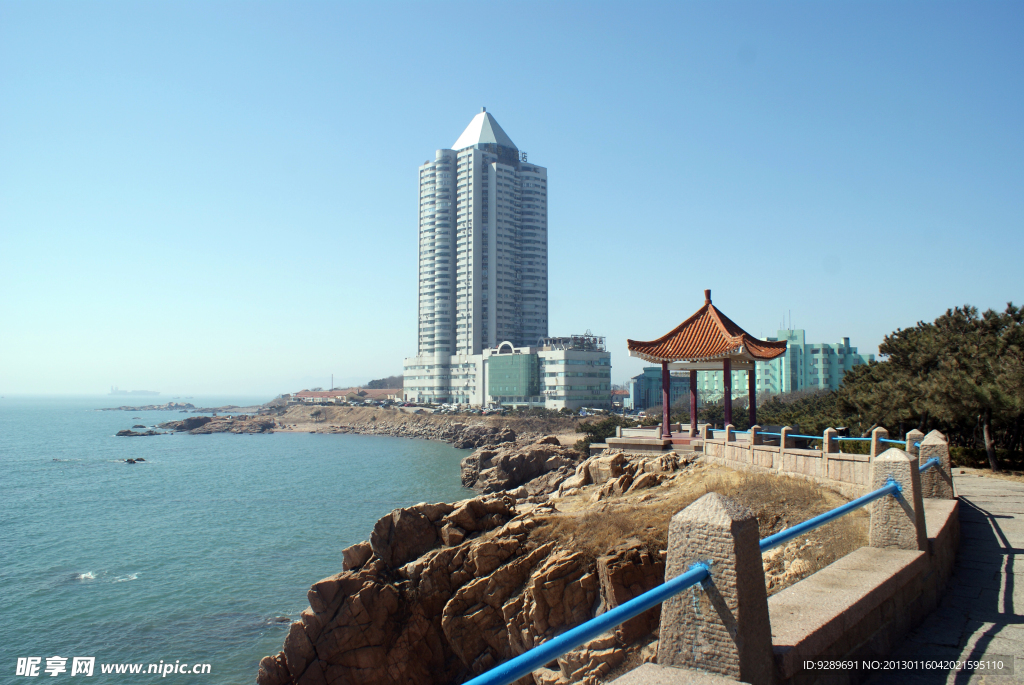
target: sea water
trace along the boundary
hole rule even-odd
[[[459,461],[465,452],[440,443],[389,437],[298,433],[182,435],[115,437],[116,431],[138,424],[151,425],[188,416],[174,411],[96,411],[100,407],[168,402],[169,398],[121,397],[49,398],[0,398],[0,682],[14,682],[18,657],[41,657],[39,676],[46,677],[46,657],[67,657],[65,677],[70,677],[73,656],[94,657],[96,681],[254,683],[260,657],[279,652],[289,624],[307,606],[306,593],[312,583],[342,570],[342,548],[367,538],[376,520],[393,509],[423,501],[455,501],[472,495],[459,484]],[[100,663],[167,663],[210,663],[210,675],[102,675]],[[266,398],[190,398],[197,407],[256,403]],[[143,463],[127,464],[124,459],[141,457]]]

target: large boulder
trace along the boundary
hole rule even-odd
[[[200,427],[212,421],[211,416],[191,416],[179,421],[171,421],[160,424],[160,427],[166,428],[177,431],[190,431]]]
[[[624,467],[627,462],[625,456],[621,453],[617,453],[606,457],[600,457],[589,460],[588,469],[591,481],[596,484],[602,484],[612,479],[619,478],[624,472]]]
[[[608,554],[597,559],[597,573],[600,581],[601,603],[601,612],[612,609],[663,583],[665,574],[665,564],[661,559],[653,555],[636,539],[629,538]],[[614,634],[621,644],[627,645],[649,634],[658,627],[660,619],[660,605],[621,624]]]
[[[566,448],[543,439],[538,442],[522,441],[497,447],[487,447],[480,449],[463,459],[460,466],[463,485],[487,493],[512,490],[544,474],[557,471],[564,475],[548,492],[553,491],[564,478],[570,476],[580,456],[571,448]]]
[[[360,568],[369,560],[373,552],[370,543],[364,541],[343,549],[342,553],[343,557],[343,570],[346,571]]]
[[[472,426],[461,430],[452,442],[453,446],[460,449],[466,449],[477,448],[489,445],[498,445],[516,441],[516,434],[512,429],[507,427],[481,426]]]

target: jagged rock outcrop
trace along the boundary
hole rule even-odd
[[[343,560],[343,571],[347,571],[361,568],[371,557],[373,553],[372,546],[367,542],[360,542],[342,550]]]
[[[516,433],[509,427],[481,426],[464,427],[458,424],[451,427],[452,431],[457,433],[458,437],[451,442],[454,447],[462,449],[473,449],[491,445],[499,445],[516,441]]]
[[[212,421],[212,417],[206,416],[191,416],[179,421],[170,421],[159,424],[158,427],[176,431],[190,431],[200,427]]]
[[[262,433],[270,431],[275,427],[276,421],[273,417],[265,416],[239,416],[235,417],[216,417],[211,421],[203,425],[190,430],[190,434],[206,434],[226,432],[239,434],[248,433]]]
[[[579,551],[559,547],[558,541],[531,541],[531,533],[539,524],[532,514],[517,514],[511,496],[484,496],[452,504],[421,504],[394,511],[378,520],[368,541],[350,547],[343,551],[345,571],[313,584],[308,594],[310,605],[290,628],[281,653],[262,659],[257,680],[260,685],[329,685],[355,683],[362,685],[433,684],[460,682],[515,656],[643,590],[664,567],[638,544],[626,545],[595,562]],[[621,638],[640,633],[652,625],[647,614],[632,620],[630,631],[596,640],[558,659],[560,671],[538,670],[535,682],[592,683],[624,660],[628,650]]]
[[[602,611],[609,610],[663,583],[665,574],[665,562],[653,555],[637,539],[629,538],[607,555],[598,558],[596,564],[602,591]],[[649,634],[660,624],[660,605],[647,611],[620,625],[615,634],[621,644],[629,644]]]
[[[559,474],[535,485],[530,495],[553,492],[564,479],[570,476],[581,456],[572,448],[562,447],[555,438],[548,437],[535,441],[520,441],[499,447],[486,447],[479,449],[461,461],[461,477],[463,485],[485,493],[516,489],[540,476],[554,472]]]
[[[237,415],[235,416],[192,416],[179,421],[172,421],[161,423],[158,427],[176,431],[187,431],[192,434],[233,433],[239,434],[246,433],[262,433],[272,431],[276,426],[276,418],[265,415]]]

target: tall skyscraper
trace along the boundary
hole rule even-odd
[[[547,169],[527,162],[527,154],[519,150],[486,108],[473,119],[451,149],[437,150],[435,160],[419,168],[419,318],[418,355],[476,355],[507,340],[516,346],[533,345],[548,333],[547,232]]]
[[[417,356],[405,360],[405,396],[418,401],[453,402],[481,404],[487,401],[485,355],[506,341],[516,348],[537,345],[548,333],[547,214],[547,169],[528,162],[527,153],[520,151],[485,107],[468,125],[451,149],[437,149],[434,161],[426,161],[419,169],[419,224],[418,335]]]

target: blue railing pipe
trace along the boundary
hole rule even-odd
[[[825,438],[822,436],[816,436],[796,434],[789,434],[788,437],[791,438],[800,438],[807,439],[822,440]]]
[[[766,537],[759,542],[762,553],[779,546],[789,541],[863,506],[888,495],[895,495],[902,492],[902,485],[890,478],[885,486],[863,496],[846,504],[773,535]]]
[[[842,441],[869,441],[872,439],[869,437],[838,437],[837,440]]]
[[[906,441],[904,440],[896,440],[885,438],[879,438],[879,441],[885,443],[894,444],[905,445]]]
[[[616,627],[620,624],[661,603],[685,589],[703,581],[710,576],[708,565],[702,563],[693,565],[689,571],[598,616],[470,680],[464,685],[506,685],[541,667],[567,652]]]
[[[931,468],[940,466],[940,461],[938,457],[933,457],[920,466],[919,471],[922,473]]]

